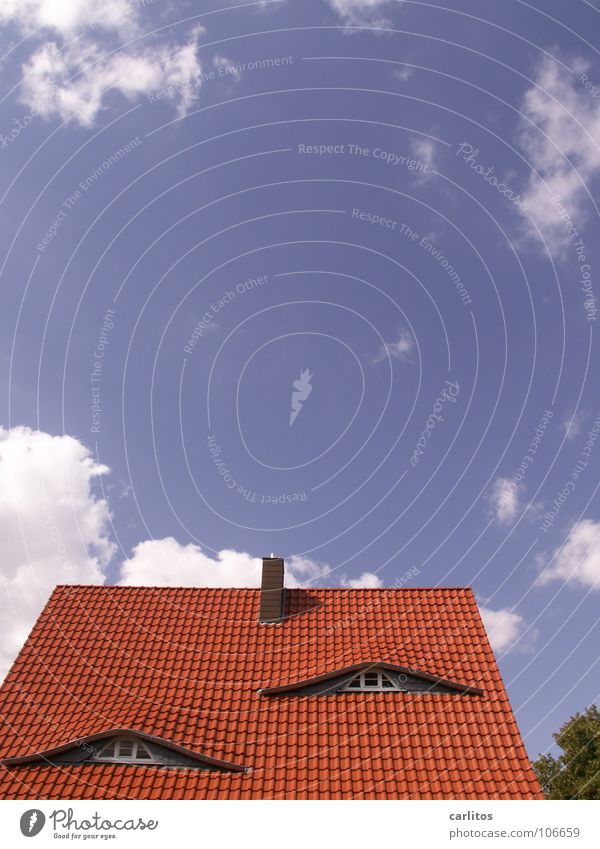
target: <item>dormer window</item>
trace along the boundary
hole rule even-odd
[[[112,762],[141,763],[151,763],[155,760],[151,752],[141,740],[133,737],[118,737],[110,740],[100,749],[95,757],[95,761]]]
[[[370,670],[362,672],[354,677],[343,689],[347,691],[384,691],[392,689],[401,689],[392,678],[387,675],[383,670]]]
[[[266,696],[276,696],[282,694],[291,694],[299,696],[327,696],[342,692],[369,692],[418,693],[479,696],[483,695],[483,690],[478,687],[453,681],[435,676],[427,672],[386,662],[376,663],[371,662],[358,664],[322,673],[313,677],[272,687],[260,688],[259,693]]]

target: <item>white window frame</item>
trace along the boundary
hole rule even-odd
[[[148,746],[143,741],[133,737],[124,737],[112,738],[105,743],[95,756],[94,760],[109,763],[128,763],[145,764],[156,763],[156,760]],[[132,749],[131,754],[120,754],[120,748],[123,741],[128,744],[132,744]],[[114,746],[114,754],[106,756],[102,754],[109,746]],[[142,750],[148,753],[149,757],[138,757],[138,750]]]
[[[343,691],[356,692],[366,691],[369,692],[387,692],[393,690],[399,690],[401,689],[393,678],[387,674],[385,670],[375,669],[369,669],[354,675],[350,681],[344,686]],[[366,676],[372,676],[377,674],[377,684],[366,684]],[[391,686],[384,686],[383,680],[389,681]]]

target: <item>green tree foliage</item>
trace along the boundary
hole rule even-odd
[[[600,712],[594,704],[581,714],[578,713],[567,721],[553,737],[563,752],[556,758],[551,755],[542,755],[532,764],[540,782],[546,798],[560,800],[580,799],[589,800],[600,800]]]

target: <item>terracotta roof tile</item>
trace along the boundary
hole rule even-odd
[[[247,765],[247,773],[111,764],[0,766],[0,795],[4,798],[89,798],[541,798],[471,591],[465,588],[378,590],[286,590],[288,619],[279,625],[258,624],[258,590],[124,587],[61,586],[55,590],[0,690],[0,754],[4,759],[43,751],[106,728],[135,728],[217,759]],[[358,663],[388,662],[484,690],[482,695],[438,694],[350,693],[331,696],[261,695],[259,689],[294,683]]]

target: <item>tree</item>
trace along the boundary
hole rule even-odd
[[[578,713],[567,721],[553,736],[556,742],[563,752],[556,758],[549,754],[542,755],[532,764],[539,780],[546,798],[561,800],[573,799],[596,800],[600,799],[600,712],[594,704],[581,714]]]

